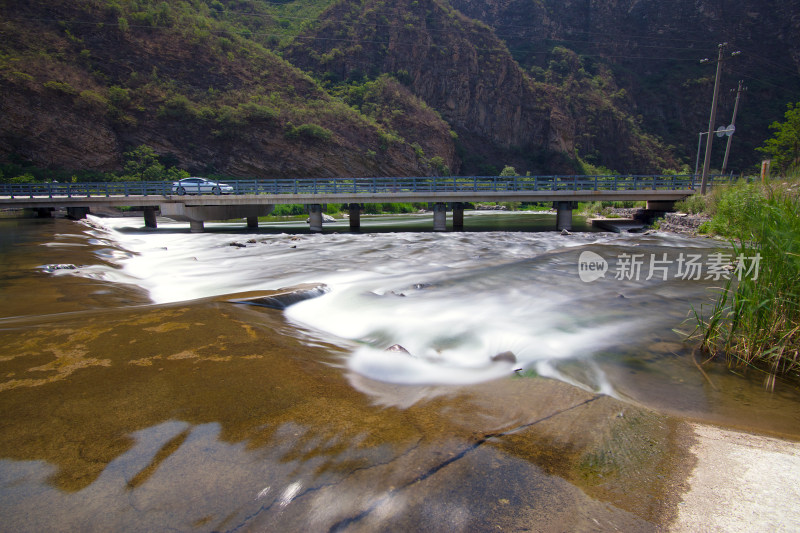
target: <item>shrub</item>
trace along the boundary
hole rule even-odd
[[[130,94],[130,90],[117,86],[111,86],[108,90],[108,98],[111,104],[116,107],[121,108],[125,107],[130,104],[131,99]]]
[[[272,213],[270,213],[274,216],[293,216],[306,214],[303,205],[295,204],[280,204],[276,205]]]
[[[706,212],[706,200],[705,196],[699,194],[695,194],[675,204],[675,209],[682,212],[694,214]]]
[[[184,95],[176,95],[169,98],[158,110],[158,115],[162,117],[175,118],[181,119],[186,118],[194,118],[196,114],[193,103]]]
[[[506,165],[500,173],[499,176],[517,176],[518,174],[515,168],[511,166]]]
[[[243,118],[255,121],[273,121],[278,115],[277,111],[273,108],[255,103],[256,102],[249,102],[244,104],[239,104],[237,108],[238,114]]]
[[[80,100],[84,103],[91,107],[95,107],[105,109],[108,104],[108,100],[102,95],[94,91],[89,90],[85,90],[80,93]]]
[[[765,208],[766,199],[761,193],[758,185],[752,184],[740,183],[732,187],[719,190],[714,209],[714,215],[709,225],[710,232],[743,240],[751,240],[754,229],[752,222],[758,219],[759,215]]]
[[[45,88],[62,93],[70,95],[75,95],[78,93],[69,83],[52,80],[46,82],[43,84]]]
[[[331,131],[323,127],[316,124],[303,124],[296,127],[289,123],[285,132],[286,139],[300,139],[312,142],[320,141],[325,142],[330,141],[333,135]]]

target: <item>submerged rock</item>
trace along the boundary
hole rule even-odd
[[[498,353],[491,357],[491,362],[501,362],[516,363],[517,359],[514,353],[510,351],[504,351],[506,352]]]
[[[265,307],[269,308],[282,310],[294,304],[320,296],[330,291],[326,284],[304,284],[293,287],[283,288],[273,291],[266,291],[261,294],[253,296],[252,293],[247,294],[240,297],[227,300],[228,302]]]

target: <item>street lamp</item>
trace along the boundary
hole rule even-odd
[[[699,168],[699,163],[700,153],[702,141],[702,136],[708,134],[708,132],[699,132],[699,133],[696,162],[694,176],[696,181],[697,177]]]

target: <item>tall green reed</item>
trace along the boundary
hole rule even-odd
[[[749,184],[740,184],[718,194],[714,216],[709,225],[711,231],[731,239],[733,257],[744,261],[745,270],[733,272],[730,280],[720,289],[716,300],[707,315],[702,308],[693,310],[697,326],[694,332],[704,350],[711,356],[724,354],[730,365],[755,367],[768,371],[768,385],[773,386],[776,375],[789,374],[800,376],[800,198],[797,191],[790,188],[772,188]]]

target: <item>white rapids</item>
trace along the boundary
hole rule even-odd
[[[611,274],[592,283],[583,283],[578,275],[578,255],[588,249],[607,257],[629,249],[644,251],[708,246],[682,237],[578,233],[567,236],[554,232],[341,233],[309,234],[225,233],[218,230],[200,234],[187,233],[185,225],[159,220],[159,231],[142,231],[137,220],[88,218],[85,229],[92,244],[104,246],[98,253],[98,263],[65,272],[112,282],[134,284],[146,290],[154,303],[168,303],[248,291],[277,289],[305,283],[325,283],[331,290],[324,295],[292,305],[283,312],[289,321],[325,336],[343,339],[352,349],[345,366],[363,376],[380,381],[403,384],[466,384],[497,378],[521,369],[561,379],[590,390],[613,394],[613,389],[592,361],[592,355],[642,331],[674,326],[657,312],[643,314],[638,307],[619,309],[619,299],[647,298],[685,305],[686,296],[698,287],[660,281],[615,280]],[[584,359],[589,370],[579,381],[558,371],[558,361]],[[493,355],[511,351],[515,357],[492,362]],[[409,353],[385,351],[397,343]],[[242,227],[222,224],[207,225],[217,229]]]

